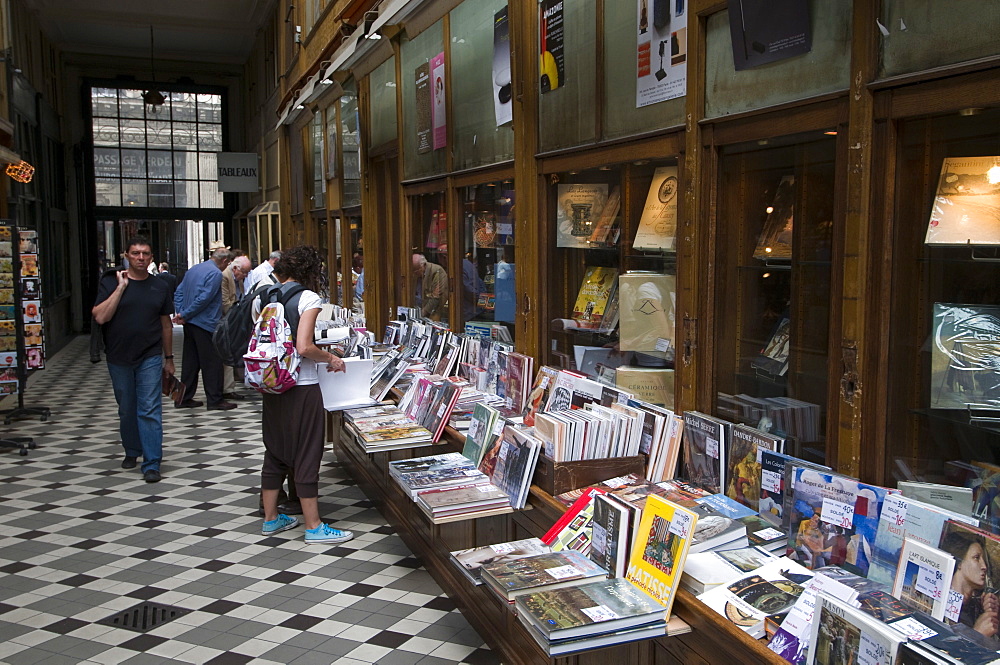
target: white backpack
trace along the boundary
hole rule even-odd
[[[298,320],[298,296],[306,289],[296,283],[288,289],[276,288],[261,296],[263,307],[255,322],[247,350],[243,357],[245,368],[245,384],[264,394],[280,394],[296,386],[301,358],[295,347],[295,336]],[[269,302],[264,302],[265,296]]]

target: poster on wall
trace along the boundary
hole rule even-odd
[[[686,92],[687,38],[687,23],[686,0],[637,0],[638,17],[637,28],[637,76],[636,107],[641,107],[684,96]]]
[[[442,52],[430,59],[430,71],[433,88],[432,120],[433,134],[433,150],[444,148],[447,144],[447,124],[445,100],[445,62],[444,53]]]
[[[563,5],[565,0],[540,0],[540,90],[542,94],[550,92],[565,84],[564,24]]]
[[[417,153],[423,154],[431,151],[431,131],[432,127],[431,112],[430,71],[430,63],[423,63],[415,69],[415,99],[417,146]]]
[[[492,71],[493,77],[493,100],[497,127],[512,122],[512,93],[508,9],[505,5],[494,17],[494,43]]]
[[[740,71],[807,53],[811,50],[811,32],[809,6],[808,0],[728,0],[728,11],[735,70]]]

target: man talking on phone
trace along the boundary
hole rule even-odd
[[[161,389],[163,375],[173,375],[175,371],[172,350],[172,323],[170,318],[173,308],[167,283],[150,275],[148,268],[152,260],[151,244],[146,238],[134,237],[128,241],[125,253],[128,270],[108,272],[101,279],[92,313],[96,322],[101,325],[106,351],[107,363],[119,409],[120,433],[125,453],[121,466],[125,470],[136,467],[139,455],[143,458],[141,470],[147,484],[160,481],[160,466],[162,455],[162,424]]]

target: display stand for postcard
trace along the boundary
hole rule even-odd
[[[8,425],[14,420],[38,416],[42,422],[47,421],[50,414],[50,408],[37,406],[25,407],[24,397],[28,375],[28,352],[25,340],[25,327],[22,291],[22,269],[20,235],[18,227],[9,220],[0,221],[0,225],[9,228],[10,240],[12,248],[11,259],[13,282],[13,303],[14,336],[16,340],[17,360],[16,374],[17,380],[17,407],[0,411],[4,418],[4,424]],[[4,440],[0,440],[0,446],[13,445],[21,447],[21,454],[26,454],[23,445],[18,443],[8,444]],[[34,252],[24,252],[25,255],[33,254],[37,257],[37,246],[34,246]],[[28,447],[35,448],[34,443],[29,440]],[[20,441],[21,437],[10,441]],[[37,271],[37,258],[35,259]]]

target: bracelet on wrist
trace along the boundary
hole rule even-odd
[[[166,360],[170,360],[174,358],[174,355],[167,355],[163,357]]]

